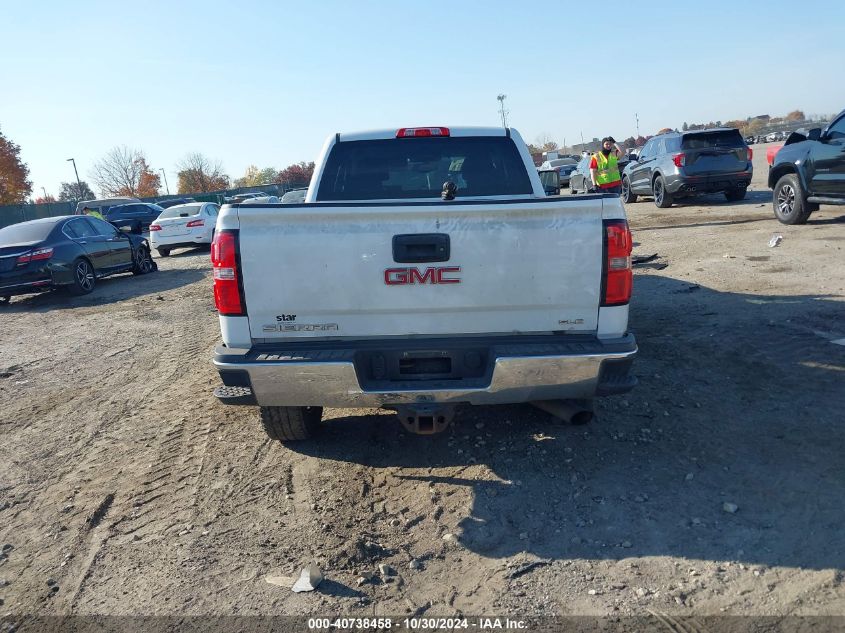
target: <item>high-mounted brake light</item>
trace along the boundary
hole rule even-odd
[[[450,137],[450,132],[449,128],[443,127],[424,127],[422,128],[402,128],[397,131],[396,138],[429,137]]]
[[[676,167],[681,167],[685,166],[685,159],[686,157],[684,153],[678,153],[673,156],[673,161]]]
[[[158,231],[162,230],[161,226],[156,224],[151,224],[149,228],[150,231]]]
[[[245,314],[238,273],[238,236],[236,232],[223,230],[216,233],[212,244],[211,257],[213,270],[214,296],[216,306],[220,315],[227,316],[241,316]]]
[[[603,269],[604,281],[604,294],[601,306],[617,306],[629,303],[632,292],[632,262],[631,258],[632,246],[632,236],[626,220],[607,220],[603,221],[606,258]]]
[[[194,220],[189,222],[186,224],[186,228],[200,227],[204,226],[204,220],[200,219],[196,220]]]
[[[16,265],[24,265],[33,261],[41,261],[51,259],[54,249],[51,247],[47,247],[26,252],[18,257],[16,260]]]

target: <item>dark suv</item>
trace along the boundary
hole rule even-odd
[[[622,183],[622,196],[625,203],[635,202],[638,195],[653,196],[656,206],[663,208],[670,207],[675,200],[693,195],[722,192],[728,201],[736,201],[744,198],[752,177],[752,151],[747,145],[738,130],[730,128],[718,128],[706,130],[664,134],[650,138],[637,157],[633,157],[623,172]]]
[[[845,205],[845,109],[824,130],[817,128],[809,130],[806,135],[794,133],[787,139],[787,143],[776,152],[769,174],[768,184],[773,190],[773,204],[775,216],[784,224],[804,224],[812,213],[822,204]]]
[[[134,203],[121,205],[110,207],[104,215],[104,219],[119,229],[123,230],[127,229],[136,235],[148,230],[151,223],[161,214],[164,209],[160,205],[149,203]]]

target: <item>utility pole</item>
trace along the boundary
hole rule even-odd
[[[580,134],[582,149],[583,152],[585,149],[584,144],[583,133],[581,132],[579,132]]]
[[[169,185],[168,185],[165,171],[163,168],[159,168],[159,170],[162,174],[164,178],[166,187],[167,195],[170,195],[169,189]]]
[[[507,129],[507,117],[508,111],[504,107],[504,101],[508,95],[502,94],[497,95],[497,99],[500,103],[500,113],[502,121],[502,126]]]
[[[78,173],[74,158],[70,158],[65,162],[69,161],[73,163],[75,173],[78,186],[78,192],[77,190],[78,198],[81,199],[83,194],[82,195],[81,183],[78,176]]]
[[[46,190],[43,186],[41,187],[44,195],[45,201],[47,197],[47,195]]]
[[[637,137],[638,139],[640,135],[639,130],[639,126],[638,113],[635,113],[636,125]]]

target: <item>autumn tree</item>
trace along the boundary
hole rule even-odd
[[[37,197],[35,200],[35,204],[44,204],[55,203],[56,201],[55,197],[48,193],[45,197]]]
[[[141,159],[141,168],[137,190],[137,197],[158,197],[161,186],[161,175],[149,169],[144,159]]]
[[[313,162],[302,162],[291,165],[279,172],[274,179],[276,183],[289,184],[306,185],[309,183],[315,167],[315,163]]]
[[[261,169],[254,165],[250,165],[247,169],[243,177],[234,180],[233,187],[250,187],[273,183],[279,171],[272,167]]]
[[[32,190],[32,182],[28,179],[29,171],[27,166],[20,158],[20,147],[6,138],[0,130],[0,204],[6,205],[23,203]]]
[[[104,197],[130,197],[153,196],[157,195],[160,184],[160,177],[151,170],[142,151],[124,146],[114,148],[104,157],[94,165],[91,175]]]
[[[230,182],[230,177],[223,172],[222,164],[218,161],[213,161],[199,153],[190,153],[177,165],[178,179],[178,194],[203,193],[228,189]]]
[[[805,115],[803,111],[799,110],[795,110],[787,114],[786,119],[791,122],[799,122],[805,120]]]

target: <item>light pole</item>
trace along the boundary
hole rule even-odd
[[[637,138],[639,138],[640,134],[639,133],[639,124],[638,115],[639,114],[635,113],[636,125],[637,134]]]
[[[46,202],[47,195],[46,190],[42,185],[42,191],[44,195],[45,200]]]
[[[505,110],[504,105],[504,101],[508,95],[502,94],[497,95],[497,99],[500,103],[500,113],[502,120],[502,124],[504,128],[507,128],[507,115],[508,111]]]
[[[167,182],[166,174],[163,168],[160,168],[159,171],[161,172],[164,177],[166,187],[167,195],[170,195],[169,188],[169,186]]]
[[[66,160],[69,161],[73,163],[73,165],[75,173],[78,186],[78,188],[77,193],[79,198],[81,199],[83,194],[82,195],[81,183],[78,176],[78,173],[74,158],[70,158]]]

